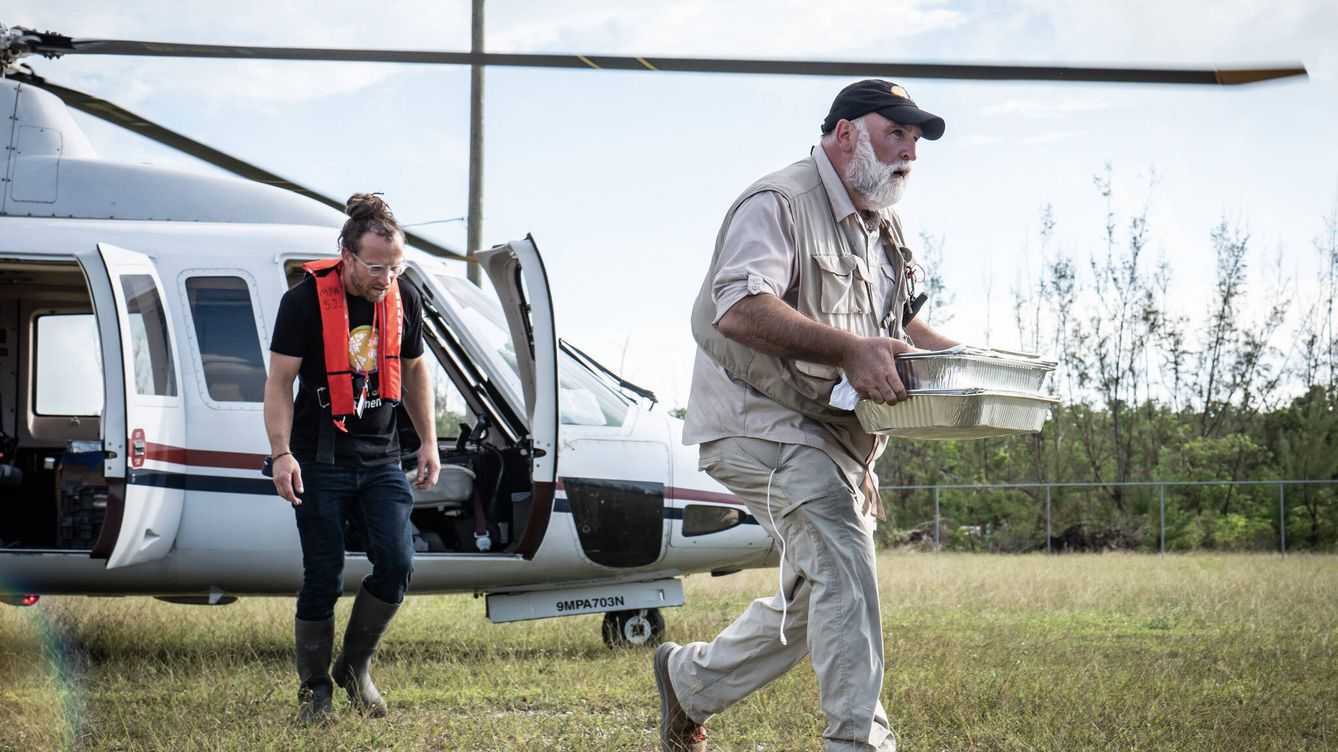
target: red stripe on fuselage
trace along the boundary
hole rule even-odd
[[[215,467],[237,469],[259,470],[265,455],[259,454],[205,450],[197,450],[153,443],[149,442],[145,445],[146,459],[191,466]]]

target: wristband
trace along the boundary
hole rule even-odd
[[[280,458],[287,455],[292,455],[292,451],[287,451],[274,455],[271,459],[271,461],[275,461]]]

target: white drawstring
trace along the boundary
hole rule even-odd
[[[770,474],[768,481],[766,505],[772,528],[781,544],[781,558],[779,574],[779,590],[782,601],[782,613],[780,625],[780,641],[783,646],[787,646],[788,642],[784,632],[785,622],[788,610],[788,600],[785,592],[783,575],[785,562],[786,544],[784,537],[775,522],[771,506],[771,492],[772,482],[780,461]]]

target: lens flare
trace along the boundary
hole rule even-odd
[[[8,605],[0,605],[0,675],[11,698],[5,700],[16,713],[4,729],[0,729],[0,747],[37,749],[48,748],[67,750],[78,748],[85,726],[84,701],[80,686],[83,664],[73,628],[66,623],[66,613],[52,600],[41,601],[40,595],[26,592],[26,588],[0,581],[0,592]]]

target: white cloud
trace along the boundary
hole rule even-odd
[[[833,49],[863,48],[876,57],[900,57],[888,44],[961,26],[967,18],[946,0],[884,0],[876,4],[851,0],[830,0],[816,10],[808,0],[682,0],[662,4],[629,3],[624,0],[576,0],[559,4],[544,0],[493,0],[485,6],[486,45],[492,51],[550,51],[719,56],[760,55],[829,57]],[[328,47],[466,50],[470,43],[470,4],[466,0],[401,2],[372,6],[359,0],[237,0],[227,3],[192,2],[187,13],[177,0],[129,0],[115,5],[89,0],[52,3],[45,0],[13,0],[6,4],[4,23],[51,29],[76,38],[115,38],[224,44]]]
[[[1022,143],[1030,145],[1038,145],[1049,144],[1069,139],[1084,137],[1087,133],[1083,131],[1052,131],[1031,136],[1023,139]]]
[[[110,100],[132,111],[154,99],[198,106],[200,102],[217,103],[234,112],[247,107],[296,106],[330,97],[346,97],[386,83],[402,71],[391,65],[281,61],[153,60],[118,61],[114,67],[98,67],[88,59],[72,59],[68,61],[43,61],[33,64],[34,70],[54,82]]]
[[[1009,6],[1009,14],[1047,29],[1054,42],[1043,54],[1056,54],[1066,59],[1123,61],[1128,63],[1215,64],[1230,68],[1236,64],[1303,61],[1314,75],[1331,78],[1337,71],[1333,29],[1338,28],[1338,4],[1325,0],[1280,3],[1269,0],[1204,0],[1169,2],[1165,0],[1112,0],[1057,4],[1051,0],[1017,0]]]
[[[578,5],[537,0],[520,0],[490,7],[488,45],[495,51],[532,51],[599,52],[617,54],[730,57],[749,55],[787,57],[803,56],[830,57],[832,49],[859,47],[878,57],[897,57],[889,43],[961,25],[965,17],[941,0],[889,0],[875,4],[853,0],[829,0],[815,13],[813,3],[800,0],[721,2],[714,0],[687,0],[655,5],[629,3],[619,0],[591,0]]]
[[[177,79],[162,82],[167,92],[188,93],[202,93],[210,99],[221,99],[229,102],[284,103],[300,103],[328,97],[347,96],[386,82],[398,72],[392,65],[303,62],[247,61],[225,63],[226,71],[216,71],[212,65],[201,66],[200,77],[191,82]]]
[[[987,117],[1009,116],[1032,119],[1051,118],[1111,109],[1115,107],[1115,103],[1103,97],[1063,97],[1052,100],[1008,100],[981,108],[980,115]]]
[[[979,133],[971,133],[957,141],[958,144],[965,146],[978,146],[999,144],[1004,142],[1003,137],[987,135]]]
[[[241,0],[225,4],[195,3],[184,13],[180,4],[166,0],[140,0],[111,6],[96,2],[49,3],[18,0],[5,10],[4,23],[51,30],[79,39],[122,39],[212,44],[337,48],[467,49],[469,42],[469,3],[394,3],[374,13],[360,3],[323,0]],[[391,77],[424,68],[390,64],[208,59],[146,58],[71,55],[55,61],[29,59],[35,69],[55,81],[115,99],[130,108],[154,96],[219,100],[242,105],[298,104],[333,96],[347,96],[387,82]]]
[[[79,39],[123,39],[221,44],[322,47],[462,49],[469,41],[469,4],[465,2],[397,2],[374,8],[354,0],[234,0],[230,2],[196,2],[186,6],[175,0],[130,0],[112,5],[98,0],[68,0],[62,3],[45,0],[12,0],[6,4],[5,23],[55,31]]]

